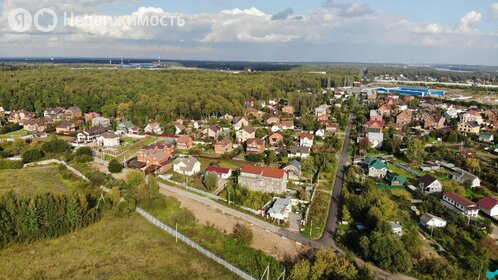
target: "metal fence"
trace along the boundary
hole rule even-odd
[[[218,263],[226,268],[243,279],[248,280],[256,280],[256,279],[233,265],[218,257],[209,251],[205,249],[182,234],[178,232],[170,227],[166,225],[156,218],[147,212],[137,206],[136,211],[138,213],[150,222],[164,231],[177,238],[198,251],[204,255]]]

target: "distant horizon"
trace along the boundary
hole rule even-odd
[[[241,60],[219,59],[183,59],[169,58],[133,57],[108,57],[98,56],[94,57],[88,56],[89,57],[79,56],[57,56],[53,57],[49,56],[32,56],[28,57],[16,56],[4,56],[0,58],[0,62],[7,62],[11,61],[18,62],[29,62],[29,60],[38,60],[50,62],[50,61],[65,60],[86,60],[107,61],[111,60],[114,61],[137,61],[164,62],[176,61],[181,62],[212,62],[235,63],[248,63],[279,64],[292,64],[303,65],[307,64],[312,65],[331,65],[335,64],[340,65],[359,65],[363,64],[380,65],[419,67],[448,66],[484,67],[498,67],[498,64],[493,65],[479,64],[451,63],[439,63],[435,62],[429,63],[421,62],[417,63],[407,62],[371,62],[363,61],[359,62],[351,61],[301,61],[297,60],[293,61],[289,60]]]

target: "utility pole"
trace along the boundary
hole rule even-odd
[[[312,224],[312,220],[309,222],[311,223],[310,228],[310,238],[312,235],[312,231],[313,225]]]
[[[178,225],[176,222],[175,226],[176,224],[175,236],[175,240],[177,244],[178,238]]]

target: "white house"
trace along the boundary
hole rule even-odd
[[[462,184],[466,182],[470,182],[470,187],[473,188],[480,187],[480,179],[476,176],[468,172],[458,168],[455,168],[455,171],[453,172],[452,179]]]
[[[387,174],[388,170],[388,166],[386,165],[384,161],[381,160],[376,158],[368,157],[366,160],[368,172],[368,176],[371,177],[380,178],[384,178]]]
[[[300,146],[308,147],[312,147],[313,145],[314,135],[312,134],[307,133],[303,133],[299,136],[300,142]]]
[[[291,200],[290,198],[276,198],[276,199],[272,207],[267,212],[270,217],[274,219],[283,221],[288,219],[292,209],[292,205]]]
[[[232,170],[227,168],[223,168],[215,166],[210,166],[206,168],[206,173],[215,173],[219,178],[224,179],[229,179],[232,174]]]
[[[291,146],[290,148],[289,155],[288,153],[289,158],[296,158],[294,157],[304,158],[308,157],[310,154],[310,149],[309,147],[297,146]]]
[[[92,119],[92,125],[93,127],[100,126],[105,127],[109,127],[111,123],[110,119],[103,117],[99,116]]]
[[[485,197],[481,199],[480,199],[477,204],[479,205],[481,211],[482,211],[488,215],[493,217],[494,216],[498,216],[498,199],[491,197]]]
[[[478,216],[479,208],[477,204],[466,198],[461,196],[461,195],[451,192],[447,192],[443,194],[442,200],[442,204],[447,207],[452,207],[468,217],[474,217],[474,218]]]
[[[95,127],[79,132],[77,135],[77,142],[80,143],[94,143],[97,141],[97,137],[106,132],[107,132],[107,128],[105,127]]]
[[[234,121],[233,126],[235,130],[239,130],[244,127],[251,125],[246,117],[238,117],[234,119]]]
[[[433,177],[429,175],[425,175],[419,179],[419,190],[420,188],[423,193],[435,193],[442,192],[442,185],[440,181]]]
[[[384,136],[382,132],[368,132],[367,137],[368,141],[372,148],[376,148],[381,146],[383,142],[383,138]]]
[[[162,134],[163,132],[163,131],[159,123],[157,122],[152,122],[148,124],[147,125],[144,130],[146,132],[144,133],[149,133]]]
[[[388,223],[391,228],[394,235],[399,236],[403,235],[403,229],[402,225],[398,222],[389,221]]]
[[[322,137],[326,136],[325,135],[325,130],[321,129],[319,129],[315,132],[315,136]]]
[[[97,142],[99,146],[109,147],[113,147],[121,145],[120,144],[120,136],[112,132],[105,132],[98,136],[97,137]]]
[[[201,164],[198,160],[193,157],[189,157],[185,158],[177,158],[173,163],[173,171],[183,175],[190,176],[191,176],[199,172],[201,168]]]
[[[428,213],[424,213],[420,218],[420,224],[425,227],[430,228],[436,227],[437,228],[442,228],[446,227],[447,223],[447,221],[441,218],[431,214]]]

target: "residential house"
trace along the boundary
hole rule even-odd
[[[176,141],[177,148],[182,149],[190,149],[193,145],[193,140],[190,136],[186,135],[182,135],[178,137]]]
[[[445,127],[444,125],[445,119],[443,116],[439,116],[430,114],[423,114],[422,119],[424,123],[424,129],[432,130],[435,129],[435,130],[444,128]]]
[[[325,135],[325,130],[323,129],[319,129],[315,132],[315,136],[322,137],[326,136]]]
[[[387,175],[388,169],[388,168],[385,162],[381,159],[368,157],[366,160],[368,172],[368,176],[371,177],[379,178],[383,178]]]
[[[25,110],[20,110],[18,111],[12,111],[8,118],[8,122],[11,123],[17,123],[21,125],[22,125],[24,121],[31,119],[35,117],[35,114],[31,112],[29,112]]]
[[[163,134],[163,130],[159,122],[153,121],[155,122],[152,122],[148,123],[144,130],[145,133],[156,134]]]
[[[27,131],[31,133],[36,133],[45,132],[50,122],[47,118],[43,117],[44,118],[33,118],[26,120],[23,121],[23,128]]]
[[[487,142],[490,143],[494,141],[494,137],[493,134],[485,132],[479,134],[479,141],[483,142]]]
[[[245,100],[245,102],[244,106],[247,107],[254,107],[254,99],[250,98],[249,98]]]
[[[381,116],[389,117],[391,115],[392,109],[392,105],[390,104],[383,104],[379,106],[377,110]]]
[[[453,119],[458,117],[458,115],[459,111],[456,109],[452,107],[450,108],[448,108],[444,115],[446,119]]]
[[[176,123],[175,126],[175,135],[178,135],[187,130],[187,127],[184,125],[180,123]]]
[[[287,105],[288,106],[284,106],[282,109],[282,112],[289,115],[293,115],[295,112],[295,108],[293,106]]]
[[[135,130],[137,127],[130,121],[121,121],[117,126],[116,131],[117,133],[122,135],[127,134],[134,134]]]
[[[198,160],[193,157],[188,157],[186,158],[178,158],[174,160],[173,164],[173,168],[174,172],[187,176],[192,176],[199,172],[201,168],[201,164]]]
[[[115,147],[120,145],[120,136],[112,132],[105,132],[97,136],[97,143],[99,146],[108,147]]]
[[[452,175],[452,179],[462,184],[466,183],[464,182],[468,182],[470,183],[470,187],[473,188],[480,187],[480,179],[476,176],[464,170],[457,168],[455,168],[453,173]]]
[[[255,153],[259,154],[264,153],[265,149],[265,143],[262,139],[256,138],[250,138],[252,139],[248,139],[246,143],[246,153]]]
[[[92,122],[93,119],[97,117],[101,117],[99,116],[101,115],[95,112],[89,112],[84,115],[85,122]]]
[[[427,228],[442,228],[446,227],[447,223],[447,221],[441,218],[431,214],[427,213],[426,213],[422,215],[419,220],[421,225]]]
[[[108,127],[112,124],[111,123],[110,119],[103,117],[99,116],[92,119],[92,127],[102,126],[103,127]]]
[[[56,133],[60,135],[69,135],[75,132],[76,132],[76,125],[73,123],[66,121],[64,121],[56,127]]]
[[[214,173],[219,179],[223,179],[225,180],[229,179],[232,174],[232,170],[227,168],[223,168],[216,166],[208,166],[206,170],[206,174],[209,173]]]
[[[381,132],[368,132],[367,135],[368,142],[371,147],[373,148],[377,148],[381,146],[383,142],[383,140],[384,134]]]
[[[155,159],[147,159],[153,154],[161,152],[162,153],[166,153],[168,157],[164,160],[168,160],[171,157],[174,152],[174,147],[172,144],[168,144],[156,143],[149,145],[143,146],[140,150],[137,155],[137,160],[140,162],[145,162],[145,163],[154,161]],[[161,154],[160,156],[156,157],[156,159],[158,158],[162,158]]]
[[[218,139],[221,134],[221,128],[217,125],[213,124],[213,125],[208,126],[203,132],[204,135],[209,138]]]
[[[253,108],[249,108],[245,110],[244,115],[247,117],[251,117],[257,119],[261,119],[263,117],[264,113],[264,112],[257,110]]]
[[[272,146],[281,146],[283,143],[285,138],[282,132],[279,131],[271,133],[268,137],[269,145]]]
[[[309,133],[302,133],[299,137],[299,145],[301,146],[308,147],[312,147],[313,145],[314,139],[314,135]]]
[[[377,99],[377,91],[375,90],[368,90],[367,93],[367,100],[372,101]]]
[[[498,128],[498,109],[491,109],[487,111],[486,110],[485,115],[487,120],[487,124],[495,129]]]
[[[396,124],[400,126],[404,126],[409,124],[412,122],[413,116],[413,112],[410,110],[405,110],[398,114],[396,118]]]
[[[407,181],[407,180],[404,176],[398,175],[392,175],[387,178],[387,180],[390,184],[392,186],[403,186]]]
[[[475,122],[463,122],[458,124],[458,126],[457,130],[463,133],[468,134],[474,134],[476,135],[480,133],[480,126],[478,123],[474,121]]]
[[[65,114],[65,120],[69,121],[75,119],[80,118],[84,117],[83,116],[82,110],[79,107],[73,106],[66,109]]]
[[[464,123],[469,122],[475,122],[480,125],[484,122],[481,113],[475,110],[470,110],[463,114],[462,114],[460,122]]]
[[[315,115],[318,119],[318,117],[327,116],[329,113],[330,115],[330,106],[325,104],[323,104],[316,108],[315,109]]]
[[[284,130],[294,130],[295,128],[294,121],[290,120],[282,120],[280,124],[283,131]]]
[[[276,198],[276,199],[272,206],[267,212],[268,215],[273,219],[281,221],[287,221],[292,210],[292,206],[291,199],[289,198]]]
[[[82,131],[77,134],[77,142],[80,143],[88,143],[86,144],[94,143],[97,141],[97,137],[103,133],[107,132],[107,128],[105,127],[92,127],[94,128],[87,129]]]
[[[4,117],[5,115],[5,110],[1,105],[0,107],[0,117]]]
[[[338,123],[327,123],[325,129],[326,132],[331,133],[336,133],[338,131],[338,127],[339,127]]]
[[[293,160],[281,167],[281,169],[285,171],[287,175],[287,179],[290,180],[300,180],[301,176],[301,164],[299,161]]]
[[[402,236],[403,234],[403,228],[401,224],[399,222],[389,221],[388,223],[391,228],[392,232],[395,236]]]
[[[215,143],[214,148],[214,152],[217,154],[223,154],[231,152],[233,149],[233,145],[231,140],[227,138],[224,139],[219,141]]]
[[[53,108],[46,108],[44,112],[44,117],[49,118],[55,121],[60,121],[64,119],[65,117],[65,109],[61,107],[55,107]]]
[[[423,175],[419,180],[419,189],[424,193],[437,193],[442,192],[443,188],[441,182],[435,178],[429,175]]]
[[[384,126],[384,120],[380,121],[373,119],[374,120],[369,120],[364,126],[365,130],[368,131],[374,131],[379,132],[383,130]]]
[[[245,117],[237,117],[233,119],[233,126],[235,130],[239,130],[250,125],[249,120]]]
[[[271,125],[278,124],[280,123],[280,119],[279,118],[275,116],[272,116],[268,118],[265,122],[267,125]]]
[[[278,100],[275,98],[271,98],[269,101],[269,105],[272,106],[274,106],[278,104]]]
[[[305,158],[309,156],[311,148],[309,147],[302,146],[298,146],[294,145],[295,146],[291,146],[288,154],[289,158]]]
[[[255,132],[256,130],[252,127],[248,126],[244,126],[244,127],[236,132],[236,141],[239,143],[243,143],[247,141],[248,139],[255,138]]]
[[[238,182],[241,186],[253,191],[268,193],[274,193],[281,194],[285,192],[287,184],[287,177],[285,171],[277,168],[260,166],[242,166],[240,169],[240,174],[238,178]]]
[[[498,199],[493,197],[485,197],[481,199],[476,203],[479,205],[480,210],[491,217],[498,216]]]
[[[478,216],[479,208],[477,204],[466,198],[458,194],[451,192],[447,192],[443,194],[442,200],[442,204],[447,207],[452,207],[457,210],[463,213],[465,216],[470,217],[474,217],[474,218]]]

